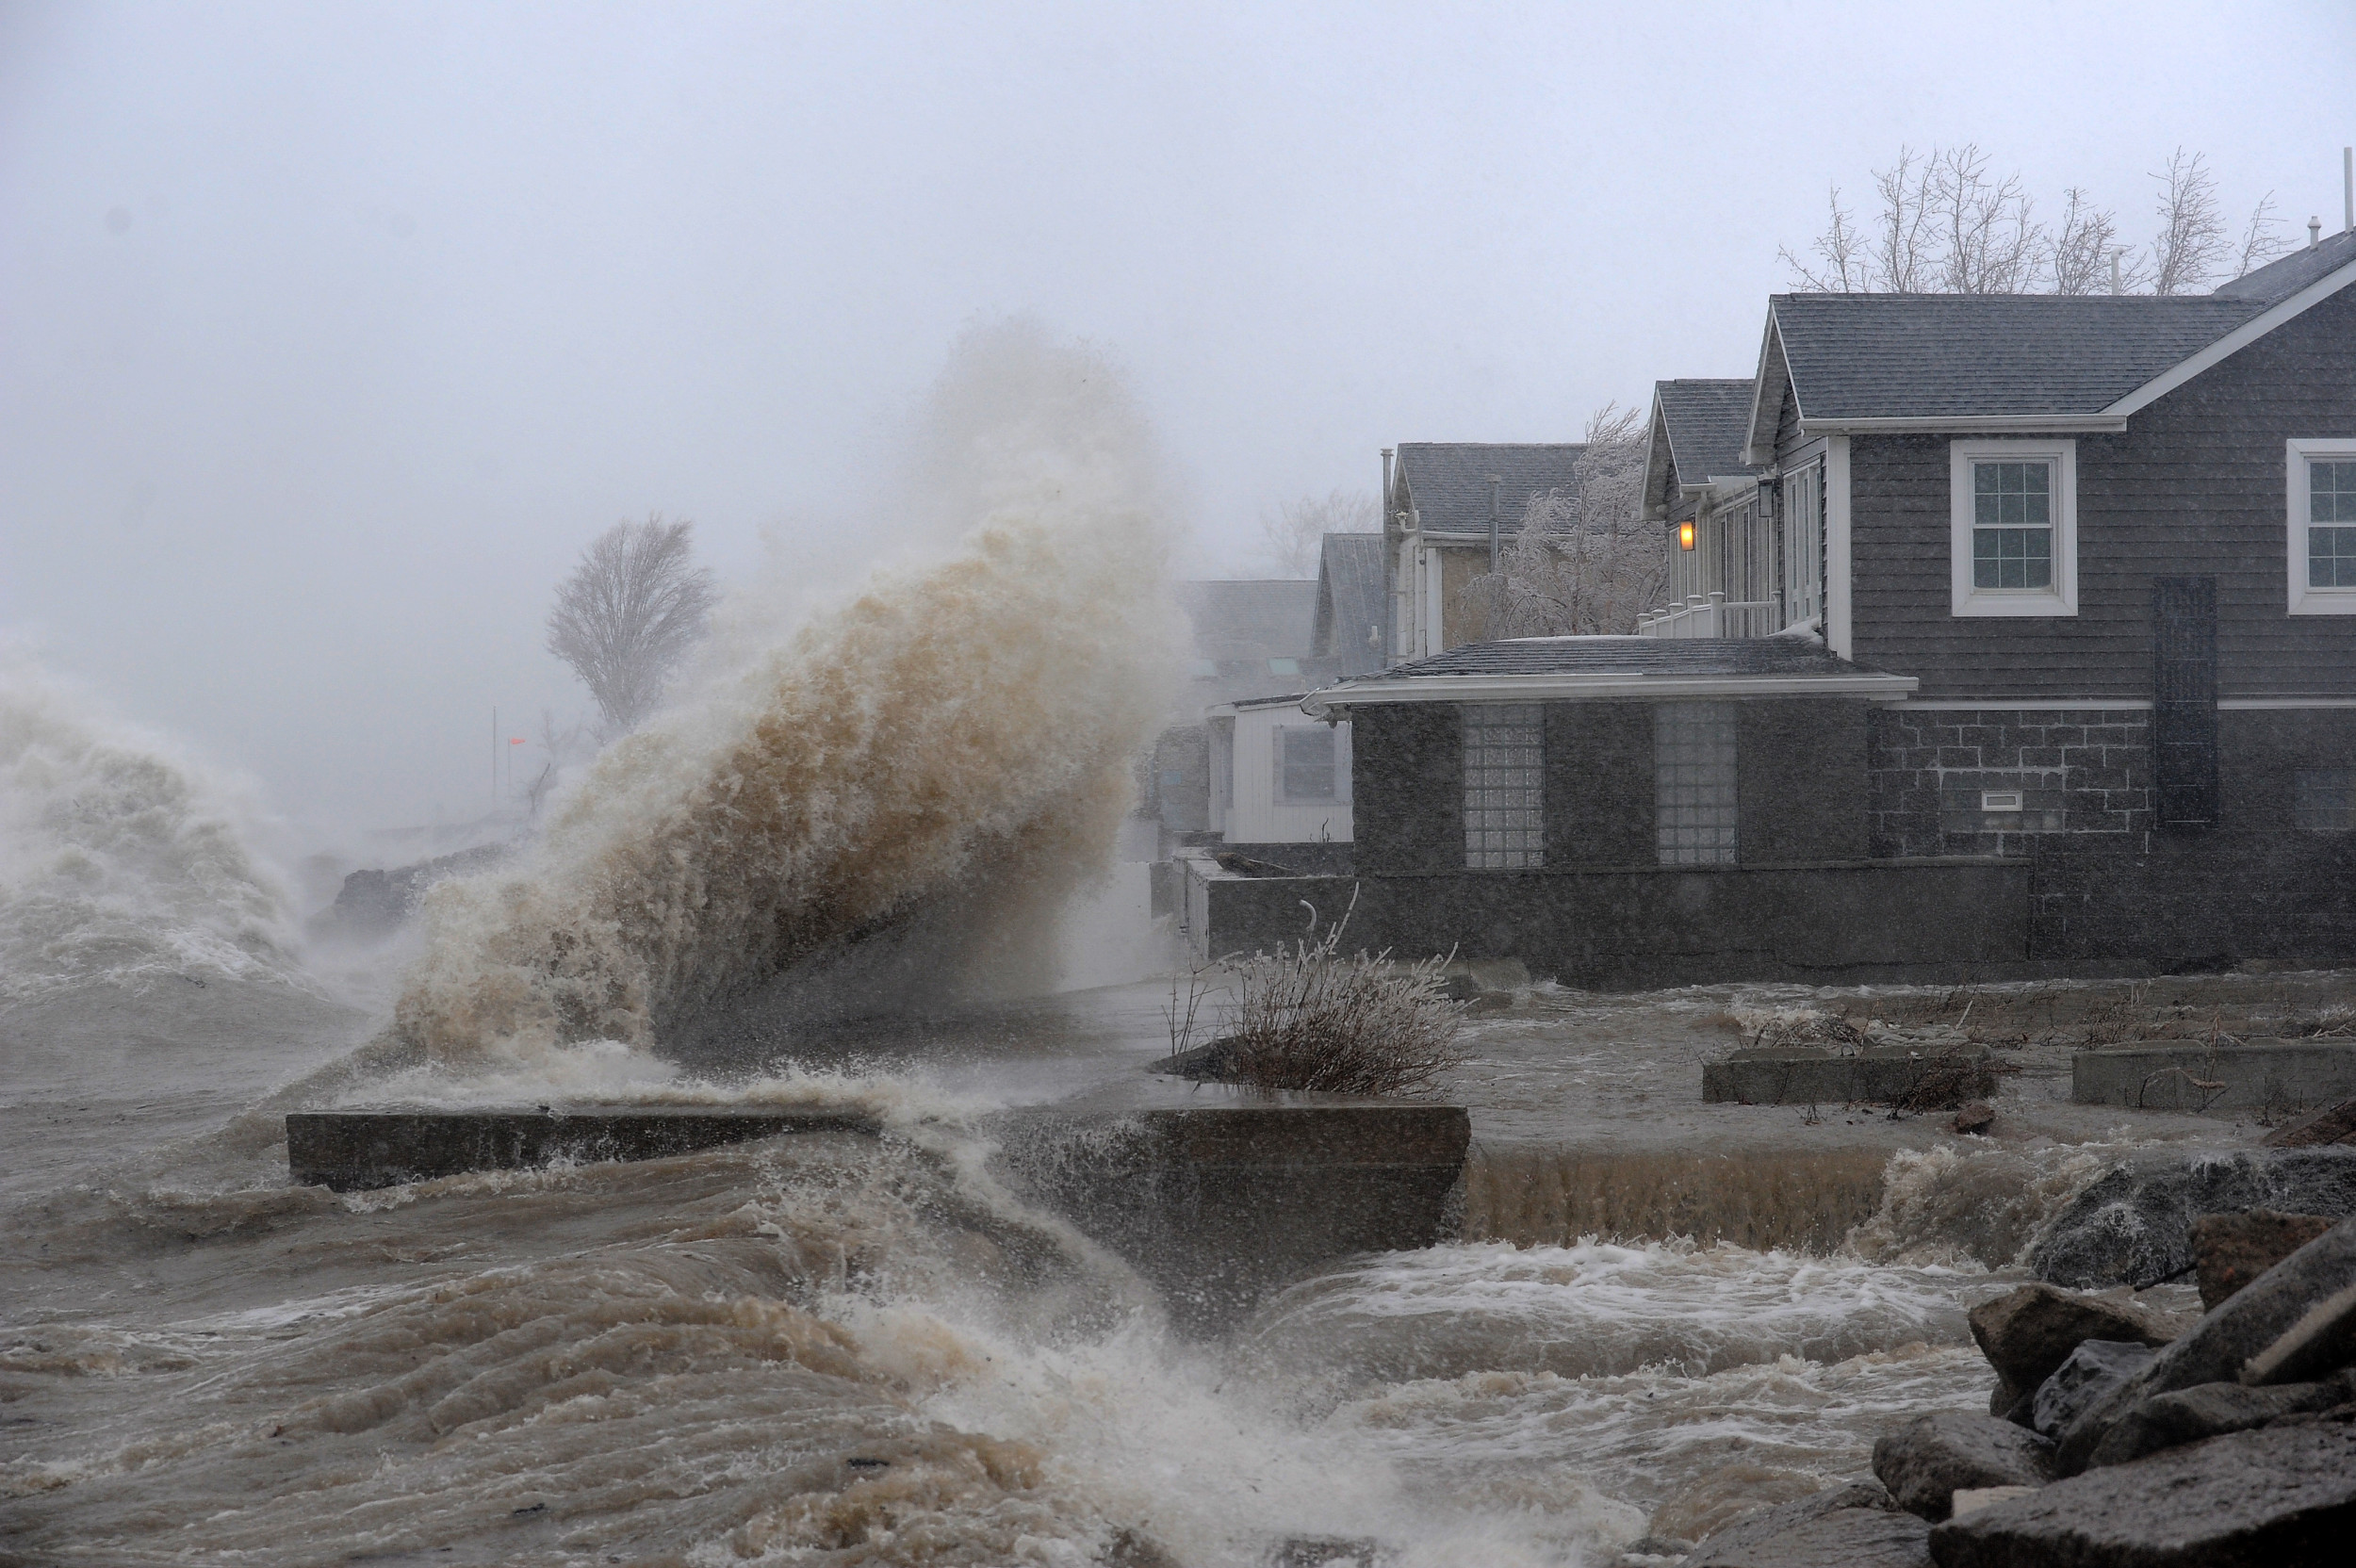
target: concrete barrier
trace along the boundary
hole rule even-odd
[[[1005,1112],[993,1120],[1006,1166],[1038,1200],[1126,1260],[1164,1293],[1180,1326],[1203,1332],[1227,1327],[1284,1282],[1354,1253],[1427,1247],[1453,1233],[1470,1128],[1464,1107],[1330,1095],[1272,1094],[1151,1079],[1081,1102]],[[286,1121],[293,1180],[347,1192],[487,1169],[522,1169],[556,1163],[662,1158],[758,1138],[823,1131],[879,1132],[877,1124],[853,1117],[748,1107],[601,1106],[556,1110],[348,1111],[289,1114]]]
[[[1003,1135],[1006,1162],[1036,1197],[1131,1264],[1162,1292],[1181,1328],[1204,1332],[1228,1327],[1284,1282],[1352,1254],[1427,1247],[1454,1234],[1469,1135],[1469,1115],[1460,1106],[1324,1095],[1259,1093],[1219,1085],[1168,1086],[1160,1086],[1077,1104],[1008,1114]]]
[[[344,1191],[363,1190],[480,1170],[533,1168],[563,1161],[582,1163],[662,1158],[778,1135],[822,1131],[875,1132],[875,1122],[855,1117],[734,1106],[599,1106],[559,1110],[353,1111],[294,1113],[286,1118],[289,1168],[294,1182]]]
[[[2083,1050],[2072,1060],[2072,1100],[2082,1103],[2236,1116],[2254,1110],[2287,1114],[2356,1096],[2356,1039],[2259,1040],[2211,1047],[2203,1042],[2179,1041]]]
[[[1764,1048],[1735,1051],[1723,1060],[1704,1063],[1703,1102],[1757,1104],[1894,1102],[1931,1089],[1940,1103],[1993,1093],[1996,1080],[1986,1050],[1973,1047],[1936,1053],[1898,1048],[1871,1048],[1851,1054],[1815,1048]]]

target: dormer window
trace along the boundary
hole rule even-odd
[[[2288,443],[2288,610],[2291,614],[2356,614],[2356,440],[2293,440]]]
[[[1971,440],[1951,443],[1952,550],[1952,613],[1960,616],[2068,616],[2076,614],[2075,464],[2073,441]]]

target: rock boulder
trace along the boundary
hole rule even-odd
[[[1942,1568],[2265,1568],[2344,1560],[2351,1527],[2356,1527],[2356,1430],[2344,1421],[2308,1421],[2235,1433],[2156,1453],[2131,1463],[2103,1467],[1951,1520],[1931,1532],[1932,1558]]]
[[[1962,1489],[2041,1485],[2052,1478],[2050,1442],[2000,1418],[1957,1413],[1939,1413],[1922,1416],[1877,1440],[1873,1452],[1873,1470],[1901,1508],[1933,1522],[1948,1517],[1954,1494]]]
[[[1900,1511],[1890,1495],[1878,1482],[1855,1482],[1744,1515],[1702,1540],[1686,1561],[1685,1568],[1742,1568],[1746,1565],[1800,1564],[1811,1561],[1804,1553],[1812,1544],[1822,1544],[1811,1528],[1831,1518],[1843,1521],[1832,1533],[1839,1534],[1854,1532],[1854,1515],[1874,1515],[1928,1531],[1920,1520]],[[1866,1557],[1836,1560],[1868,1564],[1881,1560]],[[1898,1558],[1888,1560],[1927,1562],[1927,1556],[1914,1559]],[[1813,1532],[1803,1539],[1798,1533],[1806,1529]]]
[[[1981,1303],[1968,1315],[1972,1336],[2003,1380],[2021,1392],[2033,1393],[2056,1371],[2079,1345],[2090,1339],[2158,1347],[2172,1337],[2154,1317],[2135,1308],[2081,1296],[2043,1283],[2033,1283]]]
[[[2238,1383],[2210,1383],[2152,1396],[2133,1404],[2104,1434],[2089,1457],[2089,1467],[2126,1463],[2153,1452],[2236,1431],[2255,1429],[2290,1415],[2325,1410],[2348,1400],[2356,1390],[2335,1380],[2254,1388]]]
[[[2033,1400],[2032,1428],[2041,1435],[2058,1442],[2081,1424],[2088,1413],[2102,1407],[2146,1371],[2158,1352],[2138,1343],[2088,1340],[2075,1348],[2054,1374],[2040,1384]]]
[[[2336,1223],[2330,1216],[2293,1214],[2266,1209],[2253,1209],[2237,1213],[2199,1216],[2191,1224],[2191,1241],[2202,1307],[2207,1312]]]

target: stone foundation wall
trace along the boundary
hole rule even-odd
[[[1883,709],[1873,713],[1870,746],[1872,855],[1877,858],[2027,855],[2032,838],[2049,835],[2105,835],[2122,844],[2139,841],[2155,825],[2149,710],[2099,709],[2050,710]],[[1986,792],[2020,792],[2022,810],[1990,812],[1982,808]]]

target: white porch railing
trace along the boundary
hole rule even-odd
[[[1707,596],[1693,596],[1684,605],[1651,612],[1639,618],[1637,630],[1640,635],[1662,638],[1746,638],[1770,636],[1776,630],[1774,601],[1726,601],[1723,593],[1714,592]]]

